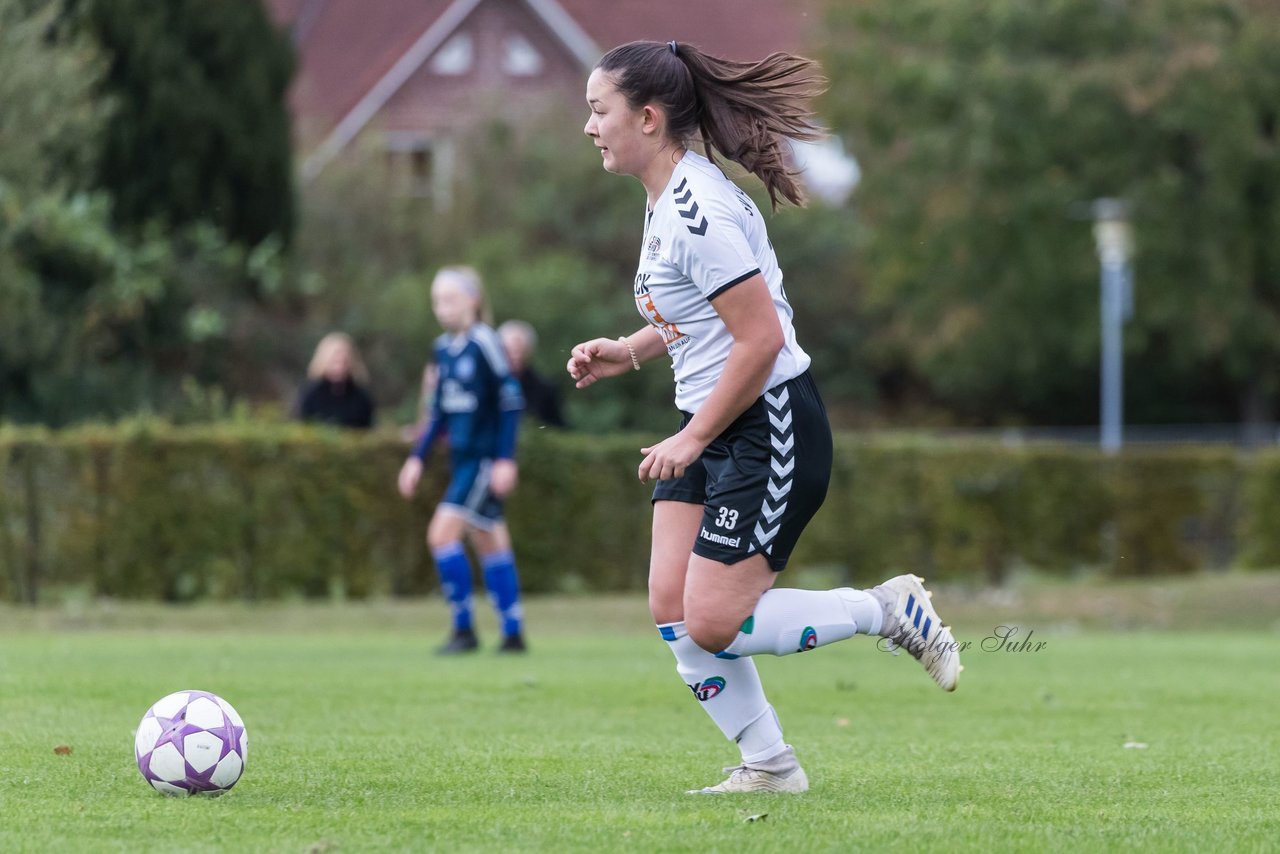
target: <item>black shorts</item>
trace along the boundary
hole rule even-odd
[[[775,572],[783,570],[799,536],[826,496],[832,464],[832,437],[824,405],[808,371],[769,390],[727,428],[679,478],[657,482],[652,501],[669,500],[704,505],[704,515],[692,552],[730,565],[762,552]],[[682,430],[692,416],[686,413],[680,425]]]

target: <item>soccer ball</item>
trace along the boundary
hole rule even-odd
[[[152,705],[140,722],[135,737],[135,755],[138,767],[145,780],[159,792],[173,796],[203,795],[212,797],[223,794],[237,782],[243,773],[248,747],[248,737],[242,718],[229,703],[214,694],[196,690],[185,690],[168,695]]]

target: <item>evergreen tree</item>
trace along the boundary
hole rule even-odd
[[[260,0],[164,0],[69,0],[71,12],[100,42],[110,58],[103,89],[121,105],[104,133],[97,180],[113,197],[116,222],[137,227],[155,218],[172,227],[206,220],[214,223],[228,239],[253,245],[272,235],[288,240],[294,221],[289,125],[284,96],[294,64],[286,36],[274,28]]]

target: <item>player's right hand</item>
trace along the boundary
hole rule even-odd
[[[585,388],[598,380],[619,375],[633,369],[630,352],[624,344],[617,340],[605,338],[598,338],[576,345],[571,352],[571,356],[566,365],[567,371],[576,382],[577,389]]]
[[[421,477],[423,469],[423,462],[417,456],[410,456],[402,466],[398,478],[399,493],[406,499],[412,498],[415,492]]]

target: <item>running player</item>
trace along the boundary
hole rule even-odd
[[[799,653],[859,634],[880,635],[911,652],[944,690],[954,690],[960,668],[957,647],[917,576],[897,576],[870,590],[845,588],[823,591],[772,588],[802,530],[825,498],[832,459],[831,433],[823,404],[809,371],[810,358],[798,343],[781,274],[758,207],[709,159],[719,153],[762,179],[775,209],[780,197],[800,205],[802,192],[786,161],[786,138],[817,139],[808,104],[825,83],[813,61],[777,53],[756,64],[726,61],[674,42],[630,42],[605,54],[587,80],[587,134],[600,151],[605,170],[640,179],[647,193],[647,213],[633,295],[646,326],[626,337],[589,340],[574,347],[566,368],[579,388],[633,370],[665,353],[672,359],[681,424],[677,433],[641,451],[638,478],[655,481],[649,590],[652,615],[676,658],[678,672],[726,737],[738,743],[742,761],[723,782],[693,793],[804,792],[808,781],[766,698],[751,655]]]
[[[485,296],[479,275],[468,267],[441,268],[432,283],[432,308],[445,333],[435,341],[433,360],[438,372],[430,420],[400,472],[397,485],[406,499],[415,493],[428,455],[435,441],[447,434],[452,478],[428,526],[427,541],[440,576],[442,590],[452,609],[453,634],[437,652],[444,654],[466,653],[478,649],[471,608],[472,569],[462,543],[465,534],[480,557],[484,578],[503,633],[499,652],[524,652],[526,647],[521,628],[518,577],[502,501],[516,486],[518,470],[514,459],[518,421],[523,405],[519,383],[511,374],[501,343],[495,331],[482,320]]]

